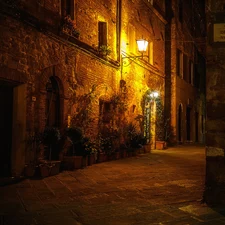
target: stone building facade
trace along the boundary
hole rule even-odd
[[[224,80],[225,57],[224,53],[225,49],[225,27],[224,13],[225,7],[225,1],[214,1],[208,0],[206,3],[207,29],[207,64],[206,87],[206,109],[207,113],[206,126],[206,178],[205,201],[209,204],[225,203],[225,176],[224,155],[225,143],[224,122],[225,124],[224,115],[225,109],[224,105],[225,99],[225,78]]]
[[[165,15],[165,2],[161,0],[156,1],[142,0],[107,1],[101,0],[83,1],[73,0],[36,0],[32,1],[18,0],[0,0],[0,7],[0,93],[1,114],[2,152],[0,166],[1,176],[16,176],[22,174],[25,164],[33,161],[37,156],[33,151],[32,141],[36,134],[43,131],[46,126],[54,126],[59,128],[62,134],[66,127],[72,123],[74,118],[79,122],[84,122],[82,118],[77,117],[81,109],[88,110],[81,104],[85,96],[91,96],[91,108],[88,108],[90,123],[85,125],[87,135],[94,136],[99,132],[99,120],[104,118],[103,125],[117,129],[122,122],[134,122],[139,115],[142,119],[147,110],[146,96],[153,91],[157,91],[163,103],[165,95],[165,28],[166,24]],[[119,122],[112,115],[112,103],[116,96],[122,98],[126,103],[126,108],[123,112]],[[142,57],[137,50],[135,39],[145,38],[150,43],[147,51]],[[139,127],[140,130],[149,133],[148,129],[155,129],[154,122],[150,118],[145,126]]]
[[[171,124],[173,136],[172,138],[174,143],[192,143],[196,142],[205,143],[205,87],[205,49],[204,51],[205,35],[204,4],[194,0],[183,1],[181,0],[174,0],[166,3],[167,15],[168,24],[166,28],[166,72],[167,76],[166,83],[166,98],[167,118],[171,118]]]

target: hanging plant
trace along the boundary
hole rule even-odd
[[[62,28],[63,32],[71,36],[78,38],[80,34],[81,33],[77,30],[75,21],[71,19],[73,18],[70,17],[70,15],[67,15],[64,19]]]

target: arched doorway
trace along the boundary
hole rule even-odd
[[[187,141],[191,141],[191,110],[192,108],[188,106],[187,105],[186,112],[186,136],[187,134],[186,139]]]
[[[195,112],[195,141],[198,142],[199,142],[199,113],[197,112]]]
[[[61,128],[61,110],[60,93],[60,89],[57,77],[53,76],[51,76],[48,81],[46,85],[46,127],[55,127],[59,129]],[[52,146],[51,157],[51,159],[56,160],[60,159],[59,158],[60,148],[59,144]],[[49,149],[46,149],[45,154],[45,158],[48,158],[49,156]]]
[[[182,106],[180,103],[178,110],[178,142],[181,143],[182,141]]]

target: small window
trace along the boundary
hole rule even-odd
[[[98,24],[98,45],[99,47],[104,45],[107,46],[107,24],[108,23],[104,22],[99,21]]]
[[[105,123],[109,123],[111,119],[111,103],[109,102],[103,101],[101,100],[99,104],[100,117],[102,118],[102,122]]]
[[[74,0],[61,0],[61,13],[62,17],[70,16],[72,20],[73,19],[75,18],[75,5]]]
[[[178,7],[179,7],[178,11],[179,15],[177,16],[179,16],[179,20],[182,24],[183,20],[183,0],[179,0]]]
[[[183,53],[179,50],[177,50],[177,75],[182,78],[183,78]]]
[[[193,63],[190,59],[189,64],[189,83],[193,85],[193,78],[194,70]]]
[[[183,77],[183,54],[178,48],[177,51],[177,76],[181,77],[182,79]]]
[[[185,54],[183,54],[183,79],[187,82],[189,82],[189,60],[187,55]]]

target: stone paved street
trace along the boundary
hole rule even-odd
[[[150,153],[145,154],[141,154],[136,157],[129,158],[97,164],[75,171],[65,171],[56,176],[46,178],[41,180],[36,179],[26,179],[18,183],[0,187],[0,225],[11,225],[63,225],[137,225],[160,224],[182,225],[191,224],[212,224],[214,225],[225,224],[224,209],[213,209],[201,203],[204,187],[205,161],[205,151],[204,147],[198,146],[185,146],[181,148],[170,148],[166,150],[154,150]]]

